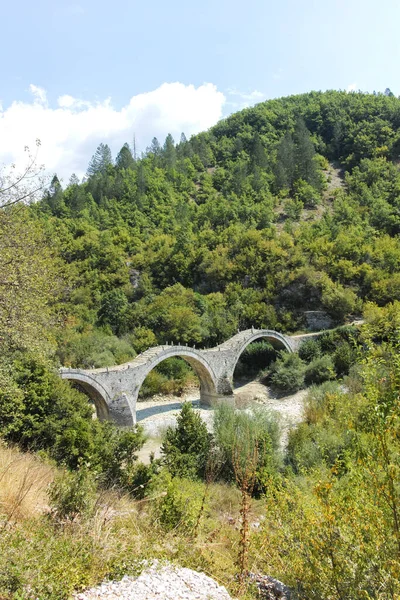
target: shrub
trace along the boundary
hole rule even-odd
[[[166,477],[161,475],[162,489],[167,491],[159,499],[156,505],[156,509],[161,523],[166,530],[170,530],[179,528],[181,531],[188,532],[193,530],[201,507],[201,503],[203,494],[203,490],[200,485],[177,478]]]
[[[234,406],[224,402],[216,407],[214,415],[214,428],[215,442],[220,455],[220,475],[227,481],[235,481],[235,471],[233,461],[239,462],[239,468],[244,466],[255,448],[257,449],[257,472],[255,488],[256,493],[261,492],[267,479],[275,474],[280,463],[279,445],[280,437],[280,429],[276,416],[262,408],[254,408],[244,411],[236,410]]]
[[[305,206],[313,208],[319,205],[321,200],[321,196],[319,192],[311,185],[302,179],[298,179],[294,184],[294,191],[296,200],[301,201]]]
[[[309,363],[321,355],[321,349],[320,345],[317,340],[309,339],[302,343],[299,349],[298,353],[300,358],[306,362]]]
[[[307,423],[315,423],[322,419],[327,410],[327,398],[337,394],[340,388],[337,382],[333,381],[327,381],[319,385],[312,385],[308,390],[304,405],[305,406],[304,411],[305,418]]]
[[[48,494],[51,506],[52,514],[58,521],[73,520],[80,516],[85,517],[89,517],[93,511],[95,503],[97,487],[93,473],[83,466],[75,472],[64,471],[59,474],[50,485]]]
[[[348,342],[342,342],[337,348],[333,356],[333,360],[336,372],[338,376],[342,377],[349,374],[349,370],[354,363],[356,359],[356,355],[355,351]]]
[[[305,423],[301,423],[289,432],[286,454],[286,463],[291,466],[296,474],[305,469],[309,469],[323,462],[320,450],[313,437],[313,428]]]
[[[324,307],[336,322],[341,322],[348,315],[355,312],[360,306],[360,302],[353,290],[344,287],[339,284],[335,284],[325,288],[322,294],[322,302]]]
[[[272,383],[282,390],[294,392],[299,390],[304,386],[305,368],[305,364],[301,359],[298,354],[292,353],[282,353],[280,357],[273,366],[273,373],[271,377]]]
[[[124,488],[128,491],[131,496],[137,499],[143,499],[146,495],[155,477],[159,473],[162,461],[159,459],[151,460],[150,464],[137,463],[130,471],[125,480]]]
[[[346,414],[345,397],[339,393],[339,385],[335,382],[327,381],[319,386],[314,385],[310,387],[305,402],[305,421],[290,431],[287,450],[287,461],[297,473],[304,470],[308,470],[323,464],[331,467],[338,458],[343,458],[345,450],[351,445],[353,439],[351,431],[341,430],[337,423],[337,419],[333,416],[337,410]]]
[[[88,368],[106,366],[110,366],[123,363],[133,359],[137,355],[128,335],[123,340],[114,335],[110,335],[101,330],[96,330],[83,333],[69,329],[65,329],[60,337],[57,354],[61,364],[81,368]]]
[[[307,367],[305,373],[305,381],[307,385],[314,384],[319,384],[324,382],[335,378],[335,371],[333,361],[330,356],[325,355],[317,358],[312,361]]]
[[[284,211],[287,217],[295,221],[299,219],[301,215],[304,205],[301,199],[297,198],[296,199],[288,198],[284,203]]]
[[[332,331],[327,331],[322,334],[319,338],[319,343],[322,353],[325,354],[325,353],[332,354],[336,350],[338,339],[338,335],[336,331],[330,330]]]
[[[206,425],[198,413],[193,410],[191,403],[185,401],[178,416],[176,428],[168,427],[161,447],[161,451],[164,457],[164,462],[170,473],[174,476],[186,477],[195,479],[204,475],[207,460],[211,445],[211,434],[208,433]]]

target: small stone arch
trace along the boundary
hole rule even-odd
[[[135,389],[134,394],[137,398],[141,387],[146,377],[155,367],[166,359],[176,357],[181,358],[187,362],[192,368],[198,377],[200,382],[200,399],[202,403],[209,404],[217,395],[217,383],[215,375],[212,368],[206,360],[198,353],[193,350],[185,348],[171,348],[168,350],[163,349],[160,353],[153,358],[142,372]]]
[[[102,421],[110,420],[109,401],[109,394],[100,383],[86,374],[64,371],[61,376],[72,383],[78,390],[86,394],[93,403],[96,410],[97,418]]]
[[[238,360],[247,347],[252,343],[258,340],[264,339],[271,343],[272,346],[277,350],[285,350],[292,353],[293,349],[289,340],[283,335],[277,332],[270,330],[261,331],[263,330],[251,332],[243,341],[239,346],[236,352],[232,367],[231,377],[231,381],[233,381],[233,376]]]

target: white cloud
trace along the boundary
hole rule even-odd
[[[227,104],[234,110],[240,110],[248,107],[253,105],[258,102],[260,102],[266,98],[265,94],[258,90],[254,90],[250,92],[243,92],[234,88],[230,88],[227,90],[227,94],[230,98]]]
[[[49,172],[55,172],[67,181],[74,171],[79,177],[84,174],[90,159],[100,142],[110,144],[114,157],[125,142],[131,143],[134,135],[139,149],[144,150],[155,135],[162,143],[169,132],[178,140],[182,130],[188,137],[212,126],[221,118],[225,97],[213,84],[205,83],[197,88],[177,82],[163,84],[153,91],[133,96],[127,105],[119,109],[114,108],[109,98],[95,104],[66,94],[58,98],[57,107],[49,107],[44,89],[32,84],[30,90],[34,99],[30,102],[14,102],[7,108],[0,109],[0,163],[9,162],[22,163],[24,159],[24,146],[33,146],[38,137],[41,141],[39,159]]]
[[[34,102],[38,104],[40,104],[44,106],[47,106],[47,97],[45,89],[42,88],[33,84],[30,84],[29,88],[34,98]]]
[[[349,92],[356,91],[358,88],[358,84],[356,83],[352,83],[348,85],[346,91]]]

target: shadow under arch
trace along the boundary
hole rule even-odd
[[[110,414],[108,405],[106,399],[106,392],[102,390],[97,382],[90,383],[76,376],[70,376],[64,375],[63,378],[69,381],[71,385],[79,391],[83,392],[93,403],[96,411],[97,418],[101,421],[105,421],[110,420]]]
[[[154,358],[148,366],[144,373],[141,377],[136,389],[136,396],[138,396],[140,390],[148,374],[159,364],[167,359],[176,357],[185,360],[192,368],[199,380],[200,384],[200,401],[205,404],[209,404],[217,395],[217,391],[216,378],[210,365],[199,355],[194,356],[188,349],[172,349],[172,347],[170,352],[163,351],[162,355]]]

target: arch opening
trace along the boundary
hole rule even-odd
[[[170,394],[181,395],[185,388],[193,387],[197,385],[199,388],[201,402],[208,403],[217,393],[213,374],[210,367],[202,359],[177,351],[169,353],[167,356],[164,355],[153,361],[144,378],[138,387],[138,398],[139,402],[145,398],[158,393],[163,394]]]
[[[234,388],[242,386],[252,381],[256,380],[263,381],[269,375],[269,366],[277,359],[279,351],[287,351],[291,352],[292,350],[284,339],[279,336],[268,333],[260,333],[252,336],[244,343],[237,354],[232,374],[232,383]]]
[[[105,421],[110,419],[109,409],[105,399],[102,395],[94,386],[87,382],[80,380],[70,378],[72,379],[68,379],[71,385],[81,392],[84,393],[92,404],[95,410],[96,416],[100,421]]]

